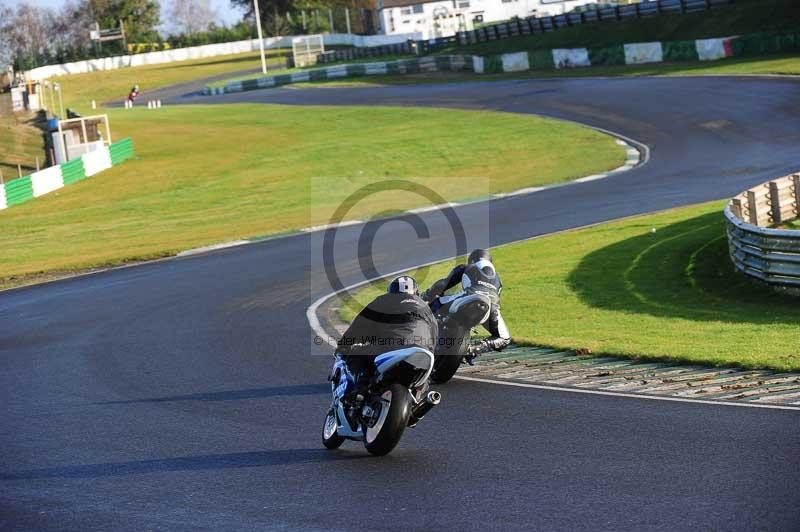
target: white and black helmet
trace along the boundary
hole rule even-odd
[[[418,285],[414,278],[407,276],[399,276],[390,283],[388,287],[388,293],[402,293],[414,295],[418,294]]]
[[[488,251],[484,249],[476,249],[470,253],[468,260],[468,264],[475,265],[487,278],[494,278],[496,275],[496,271],[492,261],[492,257]]]

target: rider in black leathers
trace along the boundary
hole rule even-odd
[[[466,264],[456,266],[448,276],[435,282],[421,297],[430,303],[433,312],[463,296],[475,293],[479,293],[489,298],[492,306],[489,316],[483,325],[491,336],[477,343],[470,346],[466,360],[471,363],[474,358],[483,353],[490,351],[501,351],[511,343],[511,336],[500,312],[500,293],[502,289],[502,282],[493,265],[491,256],[488,251],[481,249],[475,249],[469,256]],[[461,282],[462,291],[452,295],[444,295],[445,292]]]
[[[346,364],[347,369],[354,378],[355,390],[348,389],[343,395],[360,390],[372,374],[374,357],[389,351],[411,347],[422,347],[433,352],[438,338],[438,324],[428,304],[419,297],[416,280],[407,276],[401,276],[392,281],[386,294],[379,296],[363,309],[353,321],[338,343],[337,352],[338,359]]]

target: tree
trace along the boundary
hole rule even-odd
[[[101,29],[105,29],[118,27],[121,19],[124,24],[128,42],[158,42],[158,35],[156,29],[160,22],[160,6],[156,0],[88,0],[88,8],[94,20],[100,25]]]
[[[172,0],[170,15],[171,22],[181,30],[185,34],[192,36],[199,32],[208,31],[213,25],[219,14],[211,7],[210,0]]]
[[[285,33],[288,27],[285,15],[292,9],[294,4],[293,0],[258,0],[259,11],[263,28],[268,35],[275,36]],[[254,18],[254,7],[253,0],[231,0],[232,6],[244,9],[246,18]]]
[[[0,32],[3,36],[3,50],[9,50],[16,67],[28,68],[37,65],[42,57],[48,54],[48,33],[46,11],[24,2],[18,5],[16,11],[9,8],[3,8],[2,18],[0,18]]]

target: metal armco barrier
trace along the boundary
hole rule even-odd
[[[736,269],[745,275],[800,296],[800,230],[779,229],[774,227],[800,217],[800,173],[798,173],[757,186],[740,194],[731,200],[723,212],[726,217],[730,256]]]
[[[523,35],[555,31],[562,28],[588,23],[608,21],[616,21],[655,16],[672,13],[686,13],[705,10],[725,5],[732,4],[735,0],[659,0],[655,2],[642,2],[633,4],[602,7],[590,10],[543,17],[530,17],[487,26],[474,30],[457,33],[457,43],[465,45]]]

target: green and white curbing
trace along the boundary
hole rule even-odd
[[[485,73],[517,72],[529,70],[577,68],[596,66],[623,65],[634,65],[672,61],[709,61],[735,56],[733,44],[737,37],[681,41],[633,43],[601,48],[582,48],[556,49],[545,51],[520,52],[487,57],[476,66],[475,73]]]
[[[0,185],[0,210],[26,202],[96,174],[133,157],[133,147],[131,138],[126,138],[101,149],[95,150],[61,165],[56,165],[24,177],[19,178]]]
[[[454,55],[450,56],[428,56],[420,58],[378,62],[346,64],[308,70],[292,73],[231,82],[227,83],[224,87],[206,87],[203,92],[208,95],[232,93],[273,87],[295,83],[374,75],[405,74],[442,71],[474,71],[473,64],[473,56]]]
[[[740,36],[681,41],[632,43],[600,48],[579,48],[527,51],[488,56],[460,55],[426,56],[419,58],[379,62],[348,64],[307,70],[294,73],[230,82],[223,87],[206,87],[203,92],[208,95],[232,93],[279,86],[294,83],[373,75],[402,74],[442,71],[466,71],[478,73],[498,73],[618,65],[635,65],[666,62],[711,61],[734,56],[754,56],[784,51],[800,49],[800,31],[775,33],[759,33]]]

